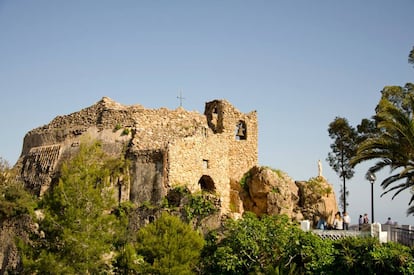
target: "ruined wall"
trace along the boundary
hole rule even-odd
[[[163,180],[164,172],[164,152],[160,150],[143,150],[133,156],[130,171],[131,178],[130,183],[130,200],[135,203],[139,204],[145,202],[149,202],[153,204],[158,204],[166,194],[167,189],[165,188]]]
[[[206,103],[204,114],[179,108],[175,110],[169,110],[165,108],[155,109],[146,109],[139,105],[125,106],[105,97],[100,101],[89,107],[68,115],[57,117],[48,124],[31,131],[25,136],[22,153],[19,163],[24,181],[38,194],[45,192],[56,175],[54,171],[58,170],[62,162],[76,153],[83,138],[96,139],[101,141],[105,151],[115,156],[123,154],[131,160],[130,177],[126,183],[113,183],[119,198],[123,200],[128,198],[138,204],[145,202],[159,203],[169,189],[179,185],[186,185],[193,192],[206,188],[219,194],[225,212],[229,210],[230,178],[239,180],[245,172],[257,163],[257,122],[256,111],[244,115],[225,100],[216,100]]]
[[[228,144],[225,142],[220,142],[220,137],[209,133],[207,137],[200,137],[182,140],[170,145],[168,150],[169,154],[169,182],[172,187],[185,185],[193,192],[202,191],[201,181],[204,176],[208,176],[212,181],[213,186],[210,186],[207,191],[216,193],[220,198],[224,213],[228,211],[230,187],[229,180],[228,169],[229,165],[228,156]]]
[[[224,100],[215,100],[210,102],[206,103],[205,114],[208,121],[208,125],[216,132],[219,134],[221,140],[225,140],[228,145],[228,150],[227,157],[229,162],[228,173],[228,177],[238,180],[252,167],[258,164],[258,128],[257,115],[256,111],[251,112],[246,114],[241,112],[228,102]],[[238,135],[242,133],[242,137]]]
[[[230,193],[231,191],[230,180],[233,179],[239,180],[250,168],[257,164],[257,120],[255,111],[246,115],[234,108],[231,104],[224,100],[216,100],[211,102],[206,103],[205,112],[205,117],[207,125],[196,130],[193,136],[177,140],[169,144],[168,149],[168,159],[169,183],[171,186],[186,185],[194,192],[203,189],[204,180],[209,180],[208,187],[204,186],[204,189],[218,194],[220,198],[222,209],[225,213],[230,211]],[[238,136],[239,124],[243,122],[242,128],[243,132],[243,136]]]

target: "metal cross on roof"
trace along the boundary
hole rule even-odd
[[[182,91],[180,91],[180,95],[176,97],[178,98],[177,99],[181,100],[180,101],[180,107],[182,107],[182,103],[183,99],[185,99],[182,95]]]

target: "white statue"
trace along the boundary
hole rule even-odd
[[[323,177],[322,174],[322,165],[320,160],[318,160],[318,177]]]

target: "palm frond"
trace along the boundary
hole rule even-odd
[[[410,201],[409,201],[408,205],[412,205],[411,204],[414,200],[414,193],[411,197]]]
[[[398,189],[400,190],[396,191],[392,197],[393,200],[398,194],[407,189],[411,187],[409,186],[405,183],[402,183],[398,185],[393,187],[388,190],[383,192],[381,195],[381,197],[390,192]]]
[[[358,146],[356,155],[351,159],[350,163],[353,167],[362,162],[370,160],[376,160],[376,164],[368,169],[374,173],[379,171],[386,167],[390,167],[390,173],[393,174],[382,181],[381,185],[384,190],[381,197],[388,193],[393,192],[392,200],[402,192],[414,186],[414,93],[410,93],[400,102],[384,97],[380,101],[376,110],[375,121],[377,122],[378,134],[372,136],[362,141]],[[407,213],[414,214],[414,205],[407,210]],[[414,202],[414,193],[410,199],[409,206]]]
[[[406,214],[407,214],[408,217],[410,214],[414,215],[414,206],[410,206],[407,210]]]
[[[395,174],[386,178],[382,181],[381,186],[383,189],[387,189],[389,186],[391,184],[397,181],[402,179],[400,175],[401,174]]]
[[[384,159],[378,162],[373,166],[369,168],[369,172],[370,171],[373,173],[375,173],[379,171],[385,167],[391,164],[393,162],[389,159]]]

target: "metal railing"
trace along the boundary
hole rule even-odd
[[[383,232],[387,232],[387,240],[390,241],[397,242],[410,247],[414,246],[414,227],[410,225],[393,225],[383,224],[382,226],[382,230]]]
[[[351,226],[349,230],[323,230],[315,229],[310,231],[319,236],[323,239],[337,240],[344,237],[364,237],[371,236],[379,238],[381,242],[386,242],[390,241],[399,243],[410,247],[414,247],[414,227],[410,225],[399,225],[377,224],[367,224],[359,230],[358,225]]]

